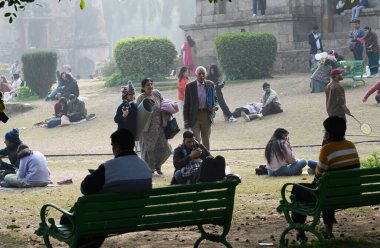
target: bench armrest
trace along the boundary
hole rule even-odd
[[[72,218],[74,214],[69,212],[54,204],[45,204],[41,209],[40,213],[41,223],[42,224],[46,226],[49,226],[46,221],[48,210],[49,207],[54,209],[60,212],[70,220],[70,222],[73,222]],[[49,218],[48,221],[51,225],[51,227],[55,226],[55,223],[53,218]]]
[[[296,186],[301,189],[308,192],[315,198],[315,202],[313,202],[314,207],[311,212],[314,212],[319,204],[318,192],[318,188],[314,189],[313,189],[297,183],[287,183],[285,184],[284,184],[281,190],[281,198],[280,205],[277,209],[278,212],[282,212],[284,207],[292,210],[296,210],[297,208],[297,206],[293,203],[288,201],[286,197],[286,191],[289,186]],[[301,209],[297,209],[301,212],[307,214]]]

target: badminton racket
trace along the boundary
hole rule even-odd
[[[357,118],[352,115],[351,116],[359,123],[361,132],[366,135],[367,135],[371,134],[372,130],[371,126],[367,123],[361,123]]]

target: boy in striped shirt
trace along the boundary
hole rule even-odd
[[[302,184],[305,186],[315,188],[317,182],[324,172],[329,171],[355,169],[360,169],[360,162],[357,150],[353,143],[345,139],[346,126],[346,122],[343,118],[336,116],[331,116],[324,121],[323,125],[325,129],[325,135],[324,137],[327,142],[320,150],[319,161],[315,173],[315,177],[312,184]],[[335,214],[335,209],[323,211],[323,215],[322,215],[325,226],[326,234],[326,238],[330,238],[334,237],[332,231],[333,227],[333,223],[336,223]],[[296,201],[315,201],[314,197],[301,189],[293,186],[292,194],[295,195]],[[295,223],[304,223],[306,220],[306,216],[292,213],[292,218]],[[301,243],[308,242],[304,232],[298,229],[297,240]]]

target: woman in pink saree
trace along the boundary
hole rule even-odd
[[[195,75],[195,67],[193,61],[193,60],[195,57],[196,52],[195,43],[190,36],[191,35],[187,35],[181,50],[182,62],[182,66],[185,67],[189,68],[190,71],[192,75]]]

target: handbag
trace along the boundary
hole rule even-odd
[[[172,139],[180,130],[180,129],[177,123],[176,118],[174,118],[171,114],[171,118],[172,119],[168,120],[166,127],[165,126],[164,131],[166,139]]]

